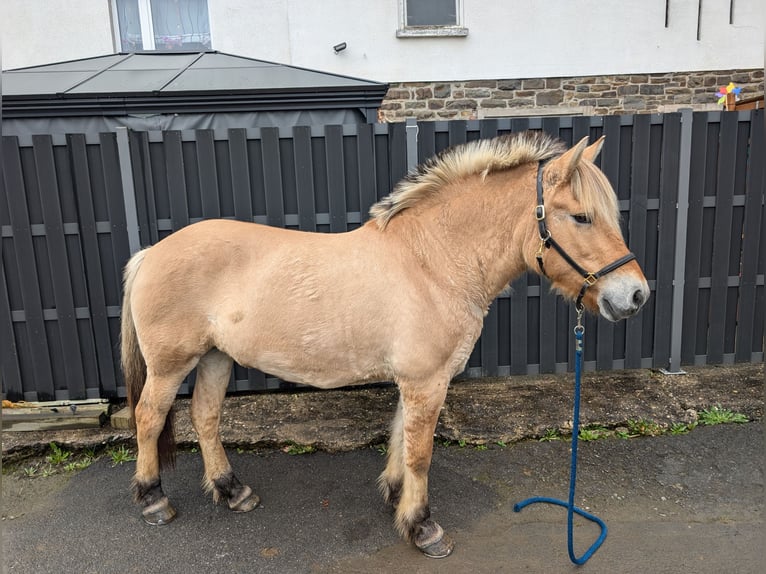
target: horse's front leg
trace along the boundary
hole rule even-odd
[[[388,483],[390,491],[389,498],[396,502],[395,524],[401,535],[412,542],[428,557],[441,558],[448,556],[452,551],[454,544],[438,523],[431,519],[428,501],[428,476],[433,452],[433,435],[441,408],[446,396],[448,380],[441,379],[434,381],[399,381],[400,393],[400,404],[393,430],[401,433],[401,438],[392,434],[392,443],[394,450],[389,456],[389,464],[382,480]],[[398,480],[395,476],[401,473],[401,486],[398,490]]]
[[[208,491],[213,491],[214,501],[225,500],[231,510],[238,512],[247,512],[258,506],[260,499],[247,485],[243,485],[234,474],[220,439],[219,428],[221,410],[229,380],[233,361],[229,356],[217,350],[212,350],[201,359],[197,367],[197,378],[192,399],[191,416],[193,425],[197,433],[205,469],[203,484]]]
[[[403,442],[404,438],[403,429],[403,401],[400,394],[397,410],[391,426],[387,450],[387,463],[384,471],[378,479],[378,485],[385,501],[396,509],[399,503],[404,477],[404,452]]]

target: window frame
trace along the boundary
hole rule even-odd
[[[142,43],[142,51],[159,51],[156,46],[153,20],[152,15],[152,0],[137,0]],[[117,6],[117,0],[110,0],[111,19],[113,34],[113,43],[116,53],[122,53],[122,39],[120,34],[119,13]],[[211,51],[213,48],[212,33],[208,32],[210,36]],[[209,14],[209,3],[208,5],[208,16]]]
[[[407,26],[407,6],[408,0],[398,0],[398,9],[399,25],[395,35],[399,38],[438,37],[464,37],[468,35],[468,29],[464,24],[463,0],[454,0],[456,7],[456,25],[441,25]]]

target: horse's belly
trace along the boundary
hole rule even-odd
[[[327,389],[390,379],[381,368],[371,362],[361,363],[348,360],[348,358],[336,355],[319,359],[300,353],[289,353],[264,350],[245,360],[245,366],[255,368],[286,381]],[[243,363],[235,357],[238,362]]]
[[[361,383],[391,380],[391,375],[385,367],[385,351],[376,339],[364,338],[358,333],[344,333],[321,326],[304,325],[302,329],[284,330],[272,324],[272,329],[238,333],[230,332],[217,346],[241,365],[259,370],[287,381],[324,388],[333,388]]]

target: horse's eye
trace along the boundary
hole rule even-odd
[[[581,224],[588,224],[592,223],[592,222],[589,216],[585,214],[574,214],[571,216],[575,221],[576,223]]]

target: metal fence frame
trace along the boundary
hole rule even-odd
[[[647,275],[654,295],[640,315],[618,324],[588,316],[586,326],[586,369],[663,368],[677,373],[683,365],[763,361],[764,311],[764,198],[764,111],[684,113],[658,115],[532,118],[392,124],[154,132],[48,135],[3,138],[0,219],[2,231],[2,285],[0,292],[0,323],[3,396],[16,400],[62,400],[124,396],[119,360],[120,270],[131,253],[194,221],[215,216],[315,231],[338,232],[361,226],[371,205],[386,194],[417,163],[451,145],[523,129],[545,130],[571,144],[585,136],[607,138],[599,163],[617,191],[625,236]],[[537,276],[529,273],[513,283],[513,296],[504,293],[493,304],[464,376],[472,377],[568,371],[574,358],[569,334],[574,312]],[[246,391],[291,387],[260,372],[236,366],[229,391]],[[192,375],[180,391],[189,393],[195,381]]]

